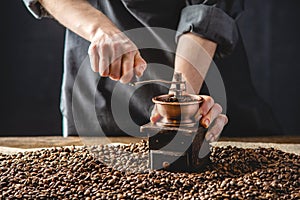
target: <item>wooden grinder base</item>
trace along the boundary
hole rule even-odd
[[[164,170],[176,172],[192,172],[201,170],[201,168],[207,164],[209,160],[210,151],[208,143],[204,140],[207,129],[200,126],[198,124],[193,127],[174,127],[158,126],[151,123],[146,124],[140,127],[141,133],[146,133],[149,140],[149,167],[154,170],[164,169]]]

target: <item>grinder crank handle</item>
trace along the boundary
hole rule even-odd
[[[185,84],[185,82],[183,81],[179,82],[175,81],[168,81],[160,79],[155,79],[157,80],[152,80],[138,81],[134,81],[129,83],[130,86],[134,86],[143,84],[154,83],[159,83],[174,84]]]
[[[174,73],[174,79],[176,80],[172,81],[168,81],[160,79],[149,80],[141,81],[137,81],[137,77],[135,75],[132,80],[129,84],[130,86],[134,86],[142,84],[155,83],[159,83],[174,84],[176,85],[176,89],[180,89],[180,85],[183,84],[184,84],[185,87],[185,81],[182,81],[182,74],[180,73]]]
[[[174,73],[174,81],[168,81],[160,79],[153,80],[137,81],[133,81],[129,83],[130,86],[134,86],[142,84],[155,83],[175,84],[175,88],[170,88],[170,90],[175,92],[174,97],[177,98],[181,98],[182,94],[183,93],[181,92],[186,90],[186,82],[182,80],[182,74],[180,73]],[[184,86],[184,88],[181,87],[182,83]],[[134,79],[136,80],[135,76]]]

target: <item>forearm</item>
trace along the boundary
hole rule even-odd
[[[206,75],[217,47],[217,44],[209,40],[202,38],[199,36],[192,33],[186,33],[179,37],[178,44],[176,52],[175,63],[175,72],[182,73],[183,77],[187,82],[187,93],[193,93],[198,94],[201,88]]]
[[[79,35],[89,41],[91,41],[95,34],[102,31],[107,32],[118,32],[118,30],[112,22],[101,12],[95,8],[86,0],[39,0],[42,6],[60,23],[66,27]]]

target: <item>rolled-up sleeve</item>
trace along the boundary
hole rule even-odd
[[[32,14],[35,18],[40,19],[44,17],[52,18],[52,17],[46,10],[38,1],[39,0],[23,0],[24,3],[27,8]]]
[[[234,49],[238,40],[239,36],[236,21],[240,14],[243,10],[243,0],[213,0],[199,1],[195,0],[193,1],[189,1],[186,7],[181,11],[181,15],[180,20],[178,26],[176,37],[176,43],[178,40],[179,36],[185,33],[190,32],[197,34],[202,37],[217,43],[217,48],[216,55],[222,57],[231,53]]]

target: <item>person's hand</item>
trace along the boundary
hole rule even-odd
[[[212,97],[204,95],[200,95],[204,100],[195,116],[195,120],[199,121],[202,126],[206,128],[208,128],[208,130],[205,137],[207,141],[211,142],[216,141],[219,137],[224,127],[228,122],[228,119],[226,115],[222,114],[222,108],[219,104],[215,103]],[[151,114],[150,120],[152,123],[156,123],[158,121],[162,118],[158,113],[155,105],[154,107]]]
[[[99,31],[92,39],[88,50],[91,66],[93,71],[98,72],[101,76],[110,78],[113,80],[119,80],[123,83],[127,83],[131,81],[132,77],[135,75],[139,77],[141,76],[146,68],[146,61],[141,57],[140,53],[135,45],[127,36],[122,33],[117,31],[112,31],[108,32]]]

